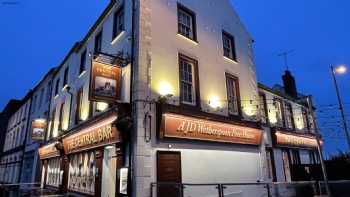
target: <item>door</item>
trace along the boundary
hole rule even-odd
[[[115,197],[116,195],[117,175],[117,167],[118,169],[117,162],[116,147],[114,146],[108,146],[104,148],[103,160],[102,165],[102,185],[101,196],[104,197]]]
[[[180,183],[182,182],[181,171],[181,153],[179,152],[158,152],[157,155],[157,182],[160,183]],[[159,185],[158,190],[158,197],[180,197],[180,187],[177,185]]]
[[[289,150],[283,150],[282,153],[283,165],[284,165],[285,181],[287,182],[291,182],[290,164],[290,159]]]

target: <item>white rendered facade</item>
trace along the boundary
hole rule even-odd
[[[4,152],[1,158],[0,175],[0,182],[5,183],[17,183],[19,182],[21,166],[23,157],[23,148],[25,140],[25,136],[27,132],[31,102],[31,97],[27,96],[24,100],[24,102],[17,112],[13,114],[9,121],[6,136],[4,148]],[[31,93],[27,94],[30,95]]]

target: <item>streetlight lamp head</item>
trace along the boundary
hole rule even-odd
[[[336,67],[334,71],[335,73],[342,74],[346,73],[347,69],[344,65],[343,65]]]

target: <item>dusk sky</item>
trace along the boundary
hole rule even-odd
[[[285,69],[283,59],[277,55],[283,51],[296,50],[289,57],[290,69],[296,78],[299,91],[305,94],[312,94],[314,98],[319,111],[324,113],[318,113],[325,140],[325,152],[328,154],[347,149],[342,131],[339,126],[340,115],[336,108],[337,101],[335,91],[330,72],[330,65],[344,64],[350,66],[350,27],[349,23],[350,15],[350,1],[345,0],[231,0],[241,19],[255,40],[255,52],[258,80],[270,86],[276,83],[281,83],[281,76]],[[0,52],[2,74],[0,80],[1,84],[0,91],[0,109],[2,109],[11,98],[22,98],[45,74],[51,67],[59,65],[73,44],[84,36],[110,0],[61,0],[57,1],[37,0],[16,0],[10,1],[0,0]],[[346,112],[350,116],[350,72],[338,78]]]

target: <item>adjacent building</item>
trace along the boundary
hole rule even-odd
[[[3,152],[1,156],[0,177],[0,183],[19,183],[20,179],[21,171],[21,167],[23,162],[24,146],[26,140],[26,136],[29,124],[31,105],[32,91],[30,91],[25,97],[22,101],[22,103],[18,110],[10,117],[7,127],[6,135]]]
[[[47,124],[49,117],[49,111],[51,102],[52,84],[52,79],[55,69],[51,69],[42,79],[35,87],[32,91],[32,104],[31,109],[29,115],[29,125],[26,134],[26,141],[25,143],[23,160],[20,183],[36,183],[40,182],[41,174],[41,167],[39,158],[38,149],[43,142],[45,134],[44,131],[46,130]],[[22,185],[22,187],[31,186],[29,185]]]
[[[217,185],[185,186],[181,184],[285,182],[308,179],[305,173],[310,173],[318,163],[315,123],[311,98],[297,92],[294,78],[288,70],[283,78],[285,85],[270,88],[257,82],[252,39],[228,0],[215,1],[209,0],[112,0],[84,38],[75,44],[56,69],[50,71],[32,92],[25,103],[30,103],[23,120],[27,121],[26,128],[38,119],[47,123],[45,142],[37,151],[39,143],[30,139],[32,132],[27,132],[26,146],[19,153],[12,142],[14,133],[22,122],[9,124],[5,147],[9,154],[2,158],[2,163],[17,169],[17,159],[24,156],[22,182],[35,182],[40,172],[41,186],[75,195],[94,196],[168,196],[214,196],[218,194]],[[265,188],[259,185],[250,187],[226,184],[223,195],[259,196]],[[3,182],[13,182],[11,171],[6,167],[1,170]],[[19,145],[24,145],[22,137]],[[40,163],[37,158],[39,153]]]
[[[316,135],[318,134],[315,126],[314,111],[315,109],[312,102],[312,97],[303,95],[297,92],[296,84],[295,80],[288,69],[283,76],[284,86],[276,85],[272,88],[259,83],[260,107],[260,115],[263,127],[265,131],[265,139],[267,159],[268,175],[268,180],[275,182],[309,181],[322,179],[318,149],[318,145]]]
[[[21,100],[11,99],[0,114],[0,152],[2,155],[6,136],[8,122],[11,116],[17,111],[21,104]]]

